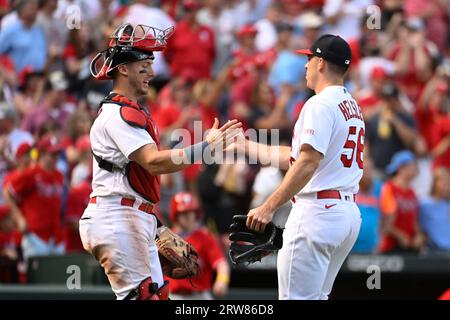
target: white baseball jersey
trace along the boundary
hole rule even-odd
[[[309,99],[305,104],[295,125],[292,142],[291,163],[299,158],[301,146],[307,143],[324,156],[318,168],[308,183],[298,194],[307,194],[325,190],[336,190],[357,193],[359,189],[359,182],[362,176],[363,168],[363,152],[365,128],[362,113],[356,102],[344,86],[328,86],[318,94]]]
[[[90,131],[90,137],[93,153],[121,168],[125,168],[129,161],[129,156],[135,151],[147,144],[155,143],[152,138],[146,130],[133,127],[128,124],[121,118],[120,111],[120,106],[112,103],[104,103],[102,108]],[[98,164],[94,159],[93,164],[93,178],[92,185],[93,191],[90,197],[116,195],[125,196],[145,200],[132,189],[125,174],[118,170],[111,172],[99,168]]]

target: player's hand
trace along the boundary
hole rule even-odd
[[[267,224],[272,221],[274,213],[273,211],[268,208],[264,205],[261,206],[253,209],[249,211],[246,224],[247,228],[248,228],[257,232],[263,232]]]
[[[212,290],[214,296],[218,297],[222,297],[226,295],[228,291],[228,284],[225,283],[225,282],[218,280],[214,283]]]
[[[230,145],[234,140],[234,137],[238,135],[241,131],[238,129],[242,127],[242,123],[237,120],[231,120],[219,128],[219,121],[216,117],[213,126],[208,133],[206,137],[206,140],[213,150],[220,148],[223,152],[229,144]]]
[[[239,128],[236,135],[234,137],[232,142],[226,147],[225,151],[228,152],[245,152],[246,136],[245,138],[244,132],[242,128]]]
[[[411,246],[415,249],[420,250],[423,246],[424,245],[426,240],[425,236],[421,233],[420,232],[416,234],[411,243]]]
[[[397,240],[400,247],[405,249],[410,248],[410,241],[409,237],[405,234],[402,233],[398,235]]]

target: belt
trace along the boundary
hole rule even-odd
[[[154,207],[151,203],[141,203],[137,209],[141,211],[145,212],[149,214],[154,214],[152,211]],[[125,197],[121,198],[121,204],[122,206],[133,207],[136,201],[136,199],[124,198]],[[89,203],[97,204],[97,197],[91,197]]]
[[[317,199],[335,199],[351,201],[355,201],[355,197],[354,193],[352,196],[344,196],[344,199],[341,195],[341,191],[340,193],[338,190],[325,190],[317,192]]]

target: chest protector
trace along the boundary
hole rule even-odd
[[[148,111],[126,97],[118,94],[112,93],[103,100],[100,105],[100,111],[103,104],[108,103],[112,103],[120,106],[120,116],[126,123],[133,127],[139,128],[147,131],[154,141],[159,151],[160,145],[159,136],[156,125],[152,119]],[[147,170],[134,161],[130,161],[125,168],[125,173],[132,189],[146,200],[155,204],[160,201],[160,177],[151,175]],[[117,168],[114,164],[107,161],[94,154],[94,157],[98,163],[100,168],[112,172],[117,169],[121,170],[121,168]]]

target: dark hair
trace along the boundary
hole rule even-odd
[[[113,69],[113,70],[109,72],[109,74],[114,82],[115,81],[116,81],[119,75],[119,73],[118,68],[117,68]]]
[[[338,65],[334,63],[327,60],[326,59],[328,71],[334,75],[342,77],[345,76],[346,73],[348,69],[348,67]]]

